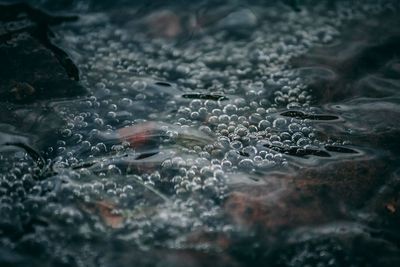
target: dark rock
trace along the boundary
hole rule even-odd
[[[33,8],[26,4],[0,5],[0,56],[1,60],[0,67],[0,101],[4,102],[21,103],[31,103],[34,101],[56,98],[73,97],[85,94],[85,89],[76,82],[80,79],[77,67],[63,50],[53,44],[48,37],[52,35],[49,26],[76,19],[75,17],[52,16]]]
[[[381,98],[391,96],[398,92],[399,86],[398,58],[400,54],[399,50],[400,40],[399,23],[397,18],[388,15],[384,23],[380,24],[375,20],[371,20],[364,25],[356,25],[350,30],[344,32],[340,40],[336,43],[326,46],[315,47],[307,54],[292,60],[293,66],[297,67],[300,73],[307,81],[315,97],[315,102],[320,104],[324,103],[335,102],[356,97]]]

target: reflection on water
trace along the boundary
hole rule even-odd
[[[69,12],[68,16],[48,16],[28,6],[0,6],[0,8],[23,16],[0,15],[0,53],[13,53],[13,68],[23,70],[24,75],[7,70],[1,78],[8,82],[1,86],[0,145],[0,264],[6,266],[365,266],[396,266],[399,262],[399,136],[400,79],[398,2],[382,1],[319,3],[312,1],[280,1],[268,4],[255,1],[245,3],[196,1],[191,4],[180,1],[147,3],[123,1],[29,1],[54,12]],[[79,70],[79,82],[69,79],[68,72],[76,66]],[[54,20],[58,21],[70,21],[48,29],[41,26]],[[39,55],[46,55],[47,65],[43,67]],[[8,69],[0,63],[0,69]]]

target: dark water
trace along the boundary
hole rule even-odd
[[[196,1],[192,3],[180,1],[30,1],[33,6],[48,10],[51,18],[25,7],[0,4],[1,97],[0,130],[0,266],[400,266],[399,192],[400,186],[399,154],[400,150],[400,37],[399,2],[388,1]]]

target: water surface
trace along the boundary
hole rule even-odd
[[[207,1],[184,2],[70,1],[56,4],[50,1],[30,1],[32,5],[46,9],[50,14],[77,15],[78,19],[51,27],[53,44],[65,52],[79,71],[79,78],[63,55],[52,48],[69,74],[52,87],[56,92],[33,100],[17,93],[16,101],[2,100],[0,120],[0,211],[0,262],[2,266],[365,266],[395,266],[399,264],[399,197],[400,67],[399,54],[400,36],[397,1],[336,1],[219,2]],[[19,75],[16,92],[31,92],[25,75]],[[78,88],[79,96],[71,97],[69,88]]]

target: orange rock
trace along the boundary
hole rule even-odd
[[[274,231],[287,228],[316,225],[332,221],[345,219],[349,215],[348,211],[363,208],[385,182],[385,173],[389,172],[384,162],[371,160],[353,160],[332,163],[303,170],[297,170],[297,173],[264,177],[265,183],[253,185],[241,184],[232,189],[231,193],[225,201],[224,208],[228,215],[236,225],[266,231]],[[389,211],[394,210],[392,206],[387,206]]]
[[[124,221],[124,217],[121,215],[115,213],[116,208],[114,204],[108,201],[97,201],[93,203],[82,205],[82,209],[89,213],[93,213],[96,214],[103,220],[104,224],[112,228],[116,229],[122,227],[122,225]]]
[[[146,144],[153,136],[154,138],[154,132],[156,128],[156,124],[152,122],[149,122],[141,124],[132,126],[118,129],[117,131],[120,139],[124,141],[128,141],[131,146],[131,147],[136,148],[140,147]]]
[[[100,201],[96,202],[96,207],[100,216],[103,220],[105,224],[113,228],[118,228],[122,227],[122,224],[124,220],[123,216],[115,213],[115,207],[112,203],[104,201]]]
[[[387,203],[385,206],[388,211],[393,214],[396,213],[396,207],[394,203]]]
[[[182,33],[182,29],[181,24],[180,17],[176,14],[169,10],[163,10],[152,13],[146,19],[147,25],[152,35],[156,37],[171,38],[176,37]]]

